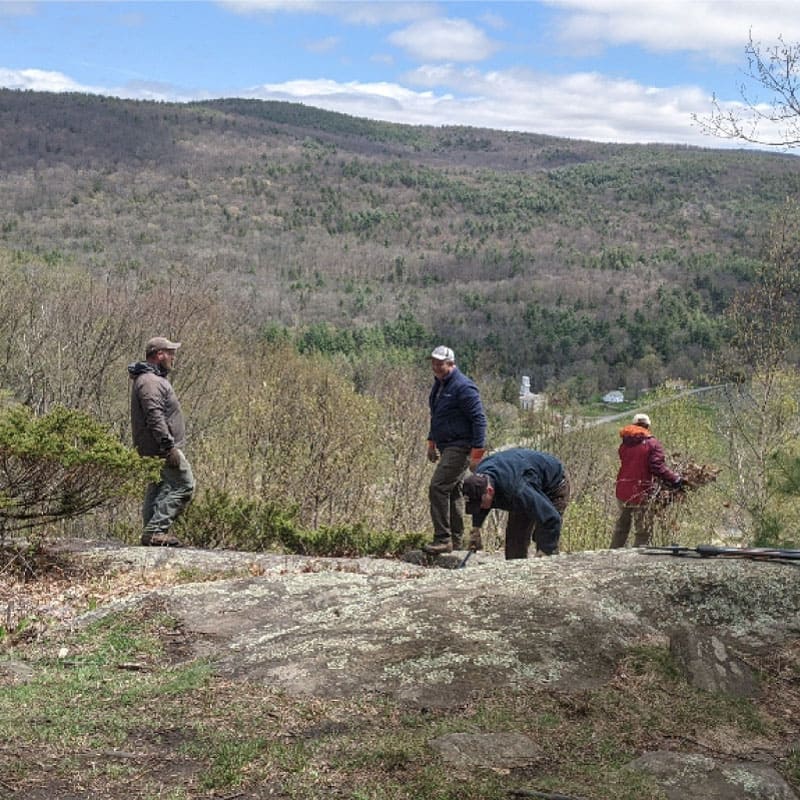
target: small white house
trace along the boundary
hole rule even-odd
[[[623,403],[625,398],[623,392],[619,390],[614,390],[609,392],[601,398],[604,403],[613,404]]]

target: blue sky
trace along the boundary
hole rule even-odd
[[[369,118],[416,124],[455,124],[526,131],[598,141],[687,143],[717,148],[726,142],[706,136],[692,120],[692,114],[708,115],[714,93],[723,105],[739,101],[748,36],[770,47],[782,36],[787,43],[800,43],[800,16],[796,0],[543,0],[536,2],[432,2],[276,0],[185,2],[105,2],[0,0],[0,86],[47,91],[79,91],[139,99],[182,101],[231,96],[295,101]]]

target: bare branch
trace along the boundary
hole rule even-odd
[[[712,97],[712,111],[708,117],[693,115],[694,122],[705,132],[716,137],[772,147],[791,148],[800,146],[800,44],[789,45],[779,36],[777,44],[769,47],[753,40],[751,31],[745,51],[747,56],[746,80],[738,89],[743,102],[735,104],[723,104],[716,94]],[[766,99],[761,99],[760,92],[766,92]]]

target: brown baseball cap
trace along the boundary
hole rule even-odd
[[[152,354],[161,350],[176,350],[181,346],[181,342],[173,342],[162,336],[152,337],[146,344],[145,349],[146,356],[150,356]]]

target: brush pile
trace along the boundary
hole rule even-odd
[[[714,465],[704,464],[699,464],[691,460],[683,459],[679,453],[671,456],[670,467],[682,477],[683,481],[680,489],[671,488],[665,484],[659,484],[651,500],[652,505],[657,509],[664,509],[676,502],[682,501],[688,493],[693,491],[716,480],[721,468]]]

